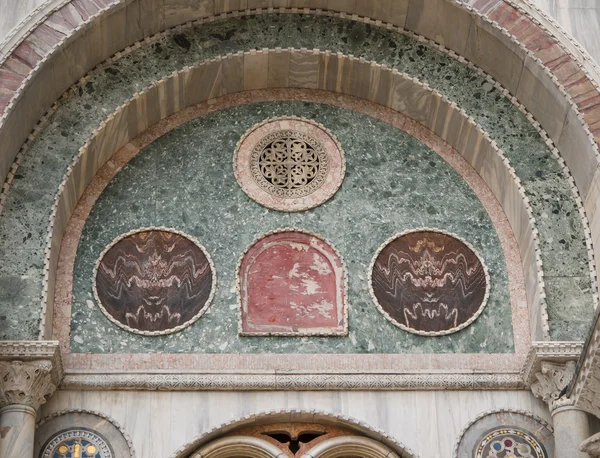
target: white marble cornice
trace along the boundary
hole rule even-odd
[[[25,405],[37,410],[57,388],[64,375],[58,342],[50,341],[36,341],[30,342],[6,341],[0,343],[0,408],[10,405]]]

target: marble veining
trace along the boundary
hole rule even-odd
[[[225,53],[257,48],[286,46],[327,49],[377,61],[422,80],[456,103],[486,129],[511,162],[529,198],[537,223],[547,288],[551,291],[568,282],[570,294],[569,308],[554,295],[548,293],[548,312],[550,316],[550,333],[553,339],[571,340],[584,338],[593,310],[591,285],[583,227],[568,182],[544,141],[529,122],[494,85],[461,63],[413,39],[389,30],[347,20],[316,16],[270,14],[214,22],[161,38],[158,42],[140,47],[90,72],[89,78],[79,90],[65,99],[24,156],[8,195],[0,222],[0,324],[0,339],[37,338],[43,273],[43,257],[49,209],[61,179],[84,140],[104,117],[135,92],[178,69]],[[552,318],[564,313],[567,321],[557,321]],[[134,207],[133,212],[152,213],[151,209],[138,210]]]
[[[94,281],[94,290],[97,301],[110,320],[128,330],[150,335],[172,332],[179,330],[199,317],[209,305],[215,285],[214,274],[210,261],[202,248],[184,236],[170,231],[153,229],[127,234],[112,244],[102,253],[95,270]]]
[[[479,314],[487,299],[488,289],[487,271],[476,253],[462,241],[446,233],[429,230],[420,230],[403,234],[388,242],[378,254],[373,263],[370,282],[376,303],[391,321],[406,331],[434,335],[454,332],[470,324]]]

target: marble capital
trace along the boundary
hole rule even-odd
[[[568,408],[574,405],[573,400],[565,396],[565,391],[575,374],[576,368],[576,361],[572,360],[564,363],[557,363],[546,361],[542,361],[540,371],[535,373],[536,381],[531,384],[531,390],[535,396],[541,398],[548,403],[551,413],[561,408]]]
[[[0,408],[12,405],[18,405],[27,406],[37,410],[57,388],[63,376],[62,366],[57,342],[0,342]]]

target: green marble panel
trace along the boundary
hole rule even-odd
[[[76,259],[73,297],[72,352],[296,352],[319,353],[485,352],[500,353],[514,351],[507,275],[501,247],[493,226],[480,201],[462,178],[435,153],[420,142],[386,123],[349,110],[322,105],[289,102],[246,105],[221,111],[193,121],[170,132],[141,151],[110,183],[95,205],[86,223]],[[288,225],[313,231],[327,237],[343,255],[349,274],[349,337],[298,338],[238,337],[238,301],[235,288],[235,268],[240,255],[257,235]],[[189,328],[177,334],[161,337],[147,337],[131,334],[112,324],[93,303],[92,280],[94,265],[105,246],[122,233],[147,225],[174,227],[198,238],[211,254],[217,271],[218,285],[216,297],[207,314]],[[428,338],[409,334],[390,324],[372,303],[367,284],[369,264],[378,247],[394,233],[416,227],[438,227],[456,233],[470,241],[483,256],[489,267],[492,281],[491,298],[482,316],[470,327],[448,337]],[[265,209],[244,194],[233,176],[232,159],[236,143],[248,128],[266,118],[279,115],[293,115],[311,118],[327,126],[338,138],[346,152],[347,172],[344,183],[332,200],[311,211],[288,214]]]

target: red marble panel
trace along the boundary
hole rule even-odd
[[[43,48],[49,51],[54,46],[58,43],[65,37],[65,35],[51,28],[44,24],[39,25],[32,33],[30,37],[41,50]]]
[[[103,312],[116,324],[130,331],[150,335],[166,334],[180,330],[198,319],[208,307],[215,289],[215,276],[208,255],[200,245],[181,234],[164,230],[143,230],[119,238],[102,253],[95,272],[94,292]]]
[[[0,68],[0,89],[7,89],[13,91],[18,89],[24,79],[24,77],[4,68]]]
[[[419,230],[400,234],[387,242],[380,250],[373,261],[370,286],[374,301],[387,318],[402,329],[422,335],[442,335],[458,331],[474,321],[482,311],[489,295],[489,280],[485,266],[473,249],[461,240],[447,233],[428,230]]]
[[[587,109],[583,111],[583,115],[584,119],[588,125],[591,133],[596,137],[600,134],[600,104]]]
[[[13,72],[18,75],[25,77],[28,75],[32,68],[20,59],[16,58],[14,55],[10,55],[4,63],[1,68],[6,69],[9,71]]]
[[[19,44],[19,45],[12,54],[15,56],[22,61],[32,68],[34,68],[41,59],[41,57],[31,45],[27,40],[25,40]]]
[[[523,18],[523,14],[518,10],[506,3],[502,2],[488,14],[488,18],[493,21],[497,22],[502,27],[507,29],[513,26]]]
[[[343,335],[347,334],[346,279],[342,261],[332,246],[319,237],[312,234],[296,230],[284,230],[279,232],[271,233],[255,242],[244,255],[240,263],[238,273],[238,282],[241,305],[241,335]]]
[[[77,10],[84,20],[87,20],[91,16],[97,13],[100,9],[97,5],[90,1],[82,0],[73,0],[72,3],[73,7]]]

